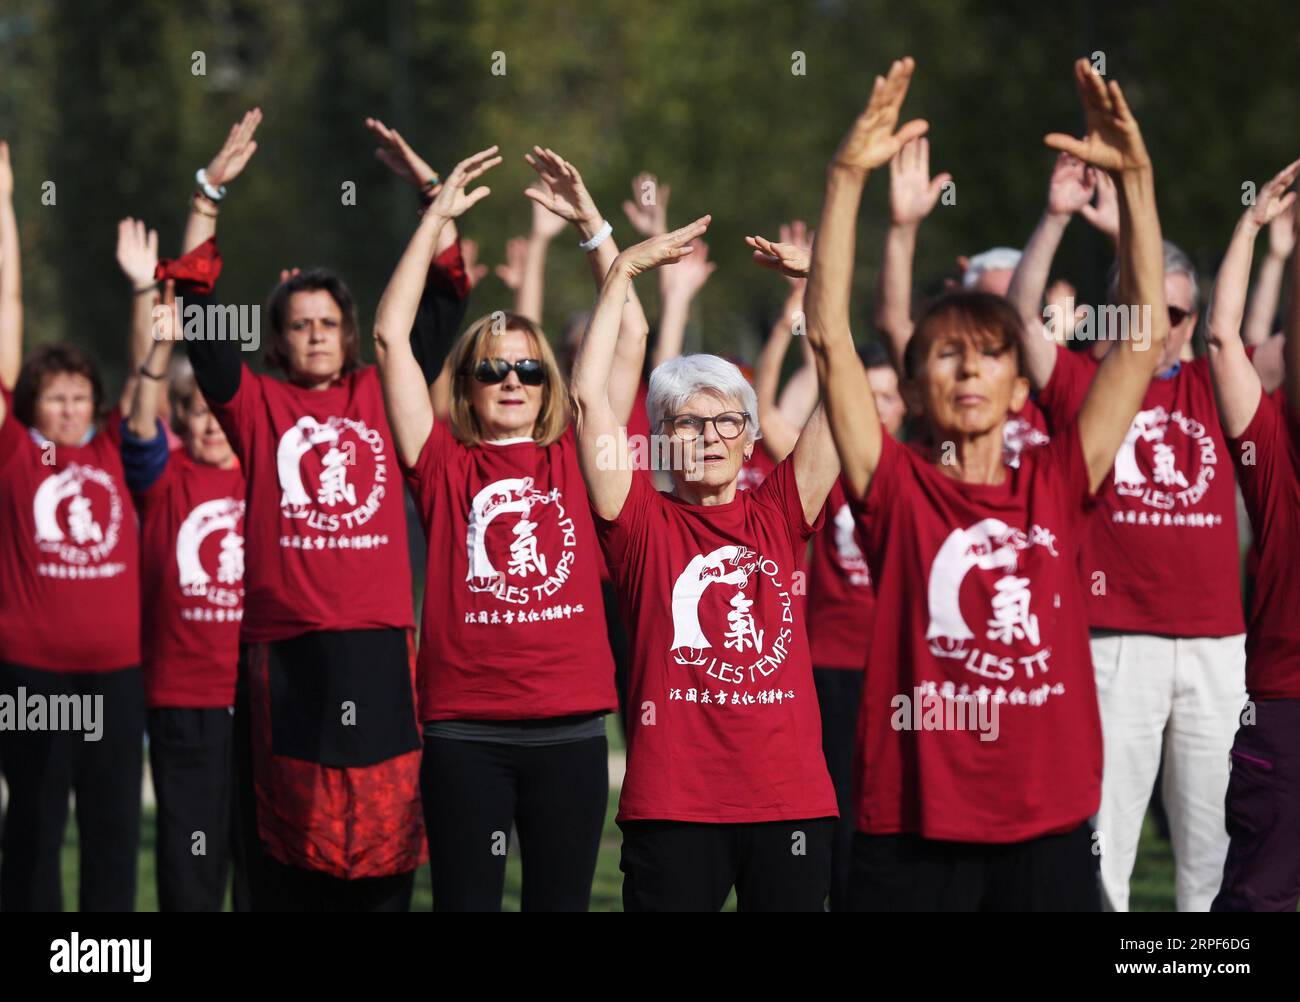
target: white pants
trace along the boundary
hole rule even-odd
[[[1246,698],[1244,635],[1216,638],[1174,638],[1140,634],[1094,633],[1091,642],[1104,739],[1104,766],[1101,804],[1095,823],[1100,842],[1103,903],[1108,910],[1128,911],[1130,881],[1144,819],[1163,752],[1164,766],[1162,797],[1169,822],[1176,867],[1176,906],[1178,911],[1207,911],[1221,884],[1228,843],[1224,814],[1232,742]]]

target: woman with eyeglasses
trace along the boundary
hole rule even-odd
[[[361,365],[355,305],[345,282],[327,269],[286,272],[270,298],[267,359],[286,379],[254,373],[241,359],[241,343],[205,329],[190,337],[189,303],[183,316],[188,351],[201,392],[226,433],[246,476],[245,597],[235,715],[235,907],[257,910],[406,911],[424,848],[418,782],[421,745],[414,699],[414,630],[405,507],[397,457],[375,367]],[[253,111],[232,129],[227,144],[205,171],[192,201],[185,246],[211,249],[224,180],[251,158],[260,112]],[[451,279],[464,273],[454,230],[445,230],[445,251],[421,277],[420,314],[441,314],[431,301],[445,302],[446,326],[458,324],[467,288]],[[427,384],[435,377],[440,358],[416,373]],[[437,339],[437,332],[416,332],[420,346]],[[426,166],[418,177],[436,190],[436,179]]]
[[[406,340],[422,284],[442,228],[488,193],[464,188],[501,160],[492,146],[459,164],[424,217],[391,279],[376,316],[375,341],[385,399],[398,450],[428,535],[428,572],[418,664],[419,714],[425,732],[421,779],[435,911],[498,911],[501,904],[510,831],[517,830],[522,864],[523,911],[581,911],[587,909],[609,792],[604,715],[616,707],[612,658],[607,637],[595,533],[578,463],[571,403],[559,368],[540,326],[517,313],[492,314],[471,325],[454,345],[448,360],[451,400],[448,420],[436,420],[430,394]],[[527,158],[545,185],[526,194],[576,226],[595,275],[603,275],[618,251],[576,168],[553,152],[536,148]],[[627,363],[627,377],[611,388],[625,422],[635,396],[648,327],[635,295],[628,298],[618,349]]]
[[[579,457],[598,528],[632,639],[627,767],[617,818],[622,834],[623,907],[630,911],[717,911],[734,886],[741,911],[821,911],[829,884],[835,797],[822,752],[820,722],[804,615],[794,576],[840,468],[821,409],[806,423],[790,455],[757,488],[740,492],[738,479],[759,438],[756,393],[734,364],[711,354],[681,356],[658,365],[651,375],[646,407],[659,452],[670,460],[672,493],[658,493],[648,473],[637,467],[608,387],[627,364],[617,344],[618,318],[634,277],[689,255],[711,220],[707,215],[686,227],[645,241],[620,254],[609,269],[575,365],[571,385],[577,412]]]

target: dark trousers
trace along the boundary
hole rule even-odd
[[[854,836],[851,885],[851,906],[854,911],[1050,912],[1065,911],[1100,912],[1100,889],[1092,851],[1092,830],[1086,822],[1071,831],[1007,844],[991,844],[939,841],[910,834],[874,835],[859,833]]]
[[[587,911],[609,794],[606,738],[600,737],[555,744],[523,745],[426,736],[421,767],[421,790],[431,870],[435,911],[500,911],[504,885],[507,846],[512,823],[517,831],[522,865],[522,911]]]
[[[1230,839],[1222,886],[1212,905],[1211,911],[1275,911],[1295,913],[1300,898],[1300,699],[1254,700],[1255,721],[1241,726],[1234,739],[1230,779],[1225,800],[1227,829]]]
[[[162,912],[214,912],[222,909],[229,872],[232,764],[232,724],[230,708],[166,708],[149,709],[148,722],[151,770],[156,800],[156,867],[159,907]]]
[[[10,797],[0,857],[0,909],[7,911],[61,911],[63,907],[60,864],[70,791],[74,791],[79,839],[79,906],[82,911],[134,911],[135,904],[145,709],[143,681],[139,667],[96,673],[63,673],[0,664],[0,693],[17,698],[20,686],[28,699],[37,695],[50,707],[52,697],[91,697],[100,730],[97,741],[83,717],[82,730],[0,730],[0,754]]]
[[[823,912],[829,883],[834,818],[724,824],[669,821],[620,821],[624,837],[620,865],[624,874],[623,903],[627,912],[716,912],[722,908],[733,885],[736,890],[738,911],[771,912]]]
[[[821,714],[823,752],[836,795],[839,812],[832,847],[832,871],[829,900],[831,912],[848,911],[851,853],[856,815],[852,789],[856,726],[862,695],[864,671],[814,667],[814,678]]]

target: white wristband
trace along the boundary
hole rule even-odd
[[[606,220],[601,228],[588,240],[580,242],[579,246],[581,250],[588,253],[598,248],[612,233],[612,225]]]
[[[196,171],[195,179],[197,183],[201,188],[207,198],[214,202],[219,202],[225,197],[227,190],[225,186],[214,187],[209,184],[207,177],[205,168],[201,167]]]

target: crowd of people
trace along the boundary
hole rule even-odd
[[[520,855],[524,911],[588,908],[610,791],[606,717],[617,711],[628,749],[618,808],[625,910],[720,910],[734,889],[739,910],[1127,911],[1130,879],[1156,776],[1172,842],[1179,910],[1296,910],[1300,891],[1300,585],[1288,565],[1300,538],[1300,258],[1295,249],[1297,160],[1261,188],[1232,233],[1207,312],[1204,355],[1191,349],[1202,300],[1192,261],[1162,236],[1152,163],[1121,89],[1081,59],[1074,68],[1086,132],[1044,137],[1056,152],[1044,214],[1021,252],[1002,246],[962,260],[962,280],[915,310],[912,271],[919,230],[951,178],[931,175],[926,121],[900,119],[915,64],[895,61],[829,161],[818,224],[748,238],[755,262],[780,274],[789,294],[752,371],[737,359],[683,352],[689,307],[714,270],[703,241],[711,216],[669,229],[667,187],[642,174],[624,211],[637,237],[622,251],[574,164],[547,147],[530,150],[532,224],[496,270],[516,304],[467,322],[471,289],[488,271],[457,227],[491,191],[478,182],[504,159],[495,145],[438,174],[392,127],[367,119],[379,159],[420,194],[420,218],[374,312],[374,365],[363,364],[357,307],[343,278],[328,269],[283,270],[270,296],[260,372],[218,294],[220,204],[256,155],[260,110],[248,112],[196,178],[179,256],[160,261],[157,234],[135,218],[121,221],[116,258],[132,290],[125,387],[108,401],[96,359],[70,343],[42,343],[24,354],[19,241],[9,146],[0,141],[0,765],[9,793],[0,845],[0,910],[61,910],[60,858],[71,792],[75,797],[82,910],[132,910],[136,901],[145,733],[155,799],[158,904],[172,911],[235,910],[409,911],[416,870],[429,862],[435,911],[499,910],[512,844]],[[857,348],[849,320],[861,197],[871,173],[888,165],[890,216],[873,310],[878,338]],[[1117,257],[1104,307],[1080,306],[1051,263],[1074,214],[1111,237]],[[541,327],[547,247],[573,233],[595,283],[594,305],[554,340]],[[1246,612],[1239,569],[1238,492],[1253,530]],[[651,271],[659,282],[655,336],[634,285]],[[53,726],[55,707],[75,707],[96,727]],[[1249,297],[1254,243],[1264,229],[1270,250]],[[1286,270],[1293,284],[1280,332],[1273,331]],[[408,506],[428,545],[411,547]],[[781,386],[793,343],[802,362]]]

